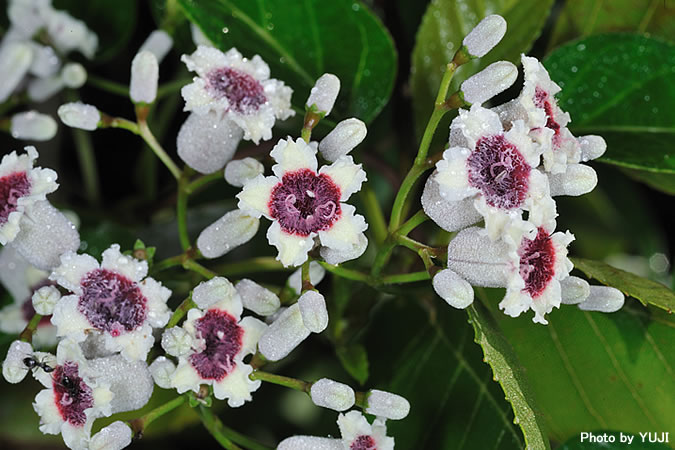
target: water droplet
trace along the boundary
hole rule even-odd
[[[353,5],[352,3],[352,10],[355,11],[359,11],[360,9],[360,5],[358,3],[354,3]]]
[[[650,102],[650,97],[649,95],[645,95],[644,98],[644,100],[648,102],[649,100]]]
[[[573,73],[577,73],[578,71],[578,70],[577,66],[573,66],[572,65],[571,70]]]
[[[221,33],[227,34],[229,31],[228,27],[223,27],[221,31],[223,32]]]
[[[266,27],[270,31],[274,29],[274,24],[272,23],[268,23]]]
[[[578,51],[584,51],[586,49],[586,45],[584,44],[578,44],[580,45],[576,45],[578,46],[576,47]]]
[[[286,61],[285,57],[280,57],[279,61],[281,64],[285,64],[286,62]]]

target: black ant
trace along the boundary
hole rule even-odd
[[[45,373],[50,373],[54,371],[54,368],[43,361],[38,360],[34,354],[33,356],[27,357],[23,359],[24,365],[29,369],[36,370],[34,369],[41,368]]]

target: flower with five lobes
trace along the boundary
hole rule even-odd
[[[277,164],[272,167],[274,176],[266,177],[259,175],[245,184],[242,191],[237,195],[239,208],[256,217],[263,215],[273,221],[267,232],[267,238],[279,251],[277,258],[285,266],[298,266],[305,262],[317,236],[322,246],[347,255],[361,245],[366,236],[362,233],[368,228],[362,215],[356,215],[354,206],[343,203],[354,193],[360,190],[362,184],[366,179],[366,173],[353,160],[351,156],[342,156],[329,166],[323,166],[317,173],[316,143],[308,144],[300,138],[294,141],[290,137],[285,140],[280,140],[271,153]]]
[[[88,333],[95,332],[103,334],[105,349],[114,352],[120,351],[123,356],[129,360],[144,360],[154,342],[153,328],[163,327],[169,321],[170,313],[166,303],[172,292],[151,277],[146,278],[148,266],[146,261],[140,261],[120,253],[120,245],[114,244],[103,252],[101,265],[94,257],[85,254],[81,255],[69,252],[61,256],[61,265],[53,270],[50,278],[73,293],[62,298],[55,307],[51,322],[57,327],[57,335],[70,337],[79,342],[84,341]]]
[[[225,278],[217,277],[196,287],[193,293],[193,299],[199,307],[189,310],[183,328],[192,344],[183,349],[173,346],[178,350],[179,364],[170,376],[170,385],[180,393],[190,390],[198,392],[202,384],[212,385],[214,394],[217,399],[227,399],[230,407],[238,407],[251,400],[251,393],[257,390],[261,384],[260,380],[253,381],[248,378],[253,369],[242,361],[247,355],[255,353],[259,338],[266,328],[265,323],[253,317],[241,317],[243,306],[240,296],[234,286]]]
[[[185,110],[194,112],[199,115],[204,115],[212,111],[222,114],[222,118],[231,120],[244,130],[244,139],[259,143],[260,139],[269,140],[273,136],[271,131],[276,119],[284,120],[294,115],[290,102],[292,89],[279,80],[271,79],[269,66],[256,54],[250,61],[234,48],[224,53],[215,48],[200,45],[194,53],[181,58],[189,70],[198,73],[192,83],[183,87],[181,93],[186,102]]]

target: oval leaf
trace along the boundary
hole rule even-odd
[[[611,266],[603,262],[579,258],[571,258],[574,264],[575,268],[579,269],[589,277],[597,280],[606,285],[614,287],[620,290],[625,294],[637,299],[645,305],[651,304],[665,310],[670,313],[675,309],[675,293],[662,284],[639,276]]]
[[[223,50],[236,47],[248,57],[258,54],[270,65],[273,76],[294,88],[293,104],[304,110],[304,104],[316,79],[324,73],[333,73],[339,77],[342,85],[334,115],[340,117],[355,116],[367,122],[373,120],[389,100],[396,74],[396,54],[391,37],[379,20],[361,2],[350,0],[308,0],[291,5],[283,0],[218,0],[203,2],[178,0],[186,14],[216,46]]]

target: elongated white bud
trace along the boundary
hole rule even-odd
[[[33,111],[19,113],[12,116],[10,132],[15,139],[20,139],[40,141],[45,141],[53,138],[57,130],[57,125],[55,120],[50,116]]]
[[[273,314],[280,308],[280,300],[278,296],[271,291],[249,279],[241,279],[235,286],[245,308],[250,310],[261,316],[268,316]]]
[[[569,276],[561,280],[561,303],[566,304],[578,304],[587,299],[590,294],[590,287],[587,281],[575,276]]]
[[[591,135],[585,135],[587,136],[582,136],[577,139],[581,149],[581,160],[583,162],[596,159],[603,155],[606,151],[607,145],[605,141],[601,136]]]
[[[465,228],[480,221],[483,218],[473,205],[475,199],[469,198],[458,201],[449,201],[442,197],[440,192],[438,182],[435,180],[436,170],[427,180],[422,194],[421,201],[424,212],[438,225],[445,230],[450,232],[454,232]]]
[[[459,309],[463,309],[469,306],[474,301],[474,292],[472,286],[465,280],[450,269],[445,269],[438,272],[434,277],[432,281],[433,288],[438,295],[446,301],[449,305]]]
[[[132,431],[128,425],[121,421],[116,421],[101,430],[93,436],[89,442],[88,450],[121,450],[127,447],[131,444],[132,436]]]
[[[311,385],[310,396],[315,405],[337,411],[344,411],[349,409],[355,405],[355,392],[350,386],[326,378],[322,378]]]
[[[463,82],[461,86],[464,101],[470,104],[481,104],[485,102],[508,88],[516,81],[518,73],[516,66],[510,62],[504,61],[499,61],[488,66],[480,72],[472,76]]]
[[[149,369],[154,382],[162,389],[171,389],[171,376],[174,372],[176,368],[175,364],[169,359],[163,356],[158,357],[150,364]]]
[[[323,246],[320,249],[320,254],[324,261],[330,264],[335,265],[343,263],[343,262],[359,258],[366,250],[368,245],[368,240],[364,233],[360,233],[358,237],[358,243],[352,246],[347,250],[337,250],[331,247]]]
[[[266,330],[261,337],[258,346],[260,353],[267,359],[271,361],[278,361],[285,357],[310,335],[310,331],[304,324],[302,315],[298,303],[292,305],[281,313],[278,319],[273,322]]]
[[[448,245],[448,268],[454,272],[474,286],[491,287],[505,287],[508,281],[505,274],[505,269],[509,260],[509,247],[504,241],[491,241],[482,228],[472,227],[461,231],[457,235]]]
[[[579,196],[590,192],[596,187],[598,179],[595,170],[591,167],[584,164],[568,164],[564,173],[551,174],[547,174],[549,178],[550,196],[557,196],[564,195],[571,196]]]
[[[113,394],[111,404],[112,414],[135,410],[141,408],[146,405],[152,394],[154,387],[154,383],[145,361],[129,361],[119,353],[105,358],[98,358],[88,361],[89,369],[95,374],[97,381],[108,385]]]
[[[55,75],[59,69],[61,65],[60,59],[52,47],[38,44],[34,42],[29,42],[33,50],[33,56],[32,63],[29,70],[31,74],[39,78],[46,78]]]
[[[62,90],[65,86],[62,77],[58,74],[50,77],[34,79],[29,82],[27,92],[28,92],[28,96],[32,101],[39,102],[43,102],[50,98],[58,92]]]
[[[410,404],[405,398],[399,395],[384,391],[373,389],[368,392],[366,400],[367,406],[364,412],[380,417],[382,417],[393,420],[399,420],[405,418],[408,414],[410,410]]]
[[[140,51],[134,58],[132,62],[131,69],[130,96],[131,100],[135,103],[152,103],[156,99],[159,74],[159,68],[158,61],[154,54],[149,51]]]
[[[310,95],[306,103],[308,108],[315,104],[318,112],[326,114],[326,116],[330,114],[339,93],[340,87],[340,81],[338,77],[332,74],[325,73],[317,80],[314,86],[311,90]]]
[[[0,80],[3,80],[0,84],[0,103],[5,101],[23,79],[31,65],[33,54],[32,48],[29,44],[22,42],[10,42],[0,47]]]
[[[324,296],[318,292],[313,290],[309,290],[302,294],[298,300],[298,303],[304,324],[311,332],[320,333],[326,329],[329,319]]]
[[[181,327],[173,327],[164,331],[161,340],[161,345],[168,355],[177,357],[186,355],[191,350],[193,343],[192,337]]]
[[[595,311],[607,313],[615,312],[623,307],[625,300],[623,293],[617,289],[606,286],[590,286],[590,293],[587,299],[578,305],[579,309],[586,311]]]
[[[259,219],[248,215],[239,209],[237,209],[227,213],[222,217],[202,231],[197,240],[197,247],[205,258],[216,258],[225,254],[234,248],[239,246],[249,241],[257,233],[259,225]]]
[[[77,63],[67,63],[63,68],[61,72],[61,77],[65,86],[75,89],[79,88],[84,85],[87,79],[87,73],[85,68],[81,64]]]
[[[44,286],[34,292],[32,296],[32,304],[35,312],[44,316],[53,314],[54,307],[61,297],[60,291],[54,286]]]
[[[224,300],[230,300],[239,295],[238,294],[231,282],[223,277],[216,277],[212,279],[201,283],[193,289],[192,299],[199,308],[203,309],[207,309],[214,304]]]
[[[463,43],[468,53],[473,57],[482,57],[498,44],[504,36],[507,29],[507,24],[504,18],[498,15],[491,15],[486,17],[474,27],[470,33],[464,38]]]
[[[192,113],[182,125],[177,137],[177,146],[178,156],[189,166],[200,173],[207,174],[220,170],[233,156],[244,133],[242,129],[231,120],[224,119],[218,114],[212,112],[202,115]]]
[[[226,164],[224,174],[226,182],[235,187],[243,187],[246,182],[264,173],[264,166],[254,158],[248,157],[243,159],[231,161]]]
[[[19,340],[15,340],[11,344],[5,359],[2,365],[2,370],[3,376],[7,382],[14,384],[21,382],[29,371],[23,362],[24,359],[33,355],[33,350],[31,344]]]
[[[100,111],[95,106],[82,103],[83,102],[76,102],[74,103],[68,103],[60,106],[57,112],[61,120],[65,125],[76,128],[92,131],[96,129],[101,119]]]
[[[336,127],[319,143],[319,150],[324,158],[330,162],[334,162],[342,156],[346,155],[364,140],[367,134],[367,128],[364,122],[355,118],[349,118],[338,123]]]
[[[168,33],[162,30],[154,30],[148,37],[139,49],[139,52],[148,51],[154,54],[158,62],[160,64],[171,49],[173,45],[173,39]]]
[[[277,446],[277,450],[344,450],[345,448],[342,439],[308,436],[294,436],[285,439]]]

